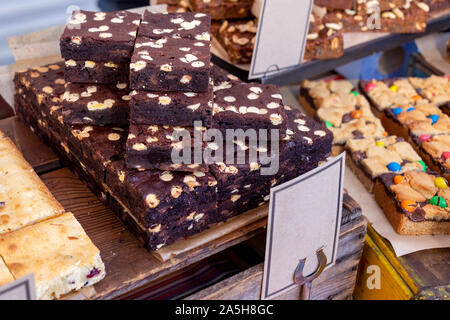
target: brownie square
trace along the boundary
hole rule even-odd
[[[107,166],[106,185],[111,189],[112,193],[124,203],[128,208],[132,208],[134,216],[146,227],[152,228],[160,224],[168,224],[191,215],[197,220],[204,218],[204,216],[195,217],[197,213],[207,208],[215,207],[217,198],[216,193],[216,187],[217,182],[211,174],[202,172],[173,172],[157,170],[147,170],[143,171],[133,170],[127,170],[124,159],[119,161],[112,162]]]
[[[64,121],[70,124],[112,125],[121,126],[125,126],[128,124],[129,104],[130,99],[128,86],[125,82],[114,85],[83,84],[67,83],[62,103]]]
[[[130,169],[156,169],[178,171],[208,171],[208,167],[200,157],[199,161],[195,161],[194,154],[194,150],[196,146],[202,153],[206,145],[203,139],[203,131],[207,128],[203,127],[181,127],[150,125],[135,125],[131,124],[126,145],[126,155],[127,167]],[[175,163],[172,157],[172,153],[186,158],[186,162],[179,163]],[[200,140],[194,140],[197,134]],[[190,154],[183,154],[188,151]]]
[[[209,15],[204,13],[187,12],[185,13],[175,13],[171,12],[165,13],[152,13],[148,11],[145,11],[142,22],[139,28],[138,37],[144,37],[152,39],[159,39],[167,37],[174,38],[182,38],[187,39],[209,41],[210,37],[211,20]]]
[[[243,82],[240,79],[221,68],[216,65],[212,63],[211,62],[211,67],[210,72],[211,76],[214,86],[214,90],[216,90],[222,87],[227,87],[229,82]]]
[[[211,121],[212,113],[212,85],[210,85],[208,91],[204,93],[186,92],[168,92],[164,93],[158,92],[132,91],[131,95],[130,108],[130,122],[134,124],[169,125],[184,126],[193,126],[195,121],[201,121],[203,126],[209,126]]]
[[[254,83],[228,83],[224,86],[219,87],[215,87],[213,110],[213,126],[221,130],[225,135],[226,129],[241,129],[245,130],[250,129],[279,129],[283,131],[286,129],[287,118],[283,106],[282,97],[277,86],[271,85],[265,85]]]
[[[196,12],[202,12],[211,14],[211,19],[215,20],[232,19],[246,18],[250,15],[252,6],[253,4],[253,0],[242,0],[238,1],[232,0],[189,0],[192,10]]]
[[[132,13],[127,11],[105,12],[93,12],[80,10],[82,11],[74,11],[60,39],[60,44],[61,54],[64,59],[85,60],[108,62],[110,61],[118,63],[123,62],[129,62],[133,51],[133,47],[141,18],[141,14]]]
[[[204,92],[208,91],[210,67],[210,53],[209,42],[186,39],[163,38],[158,40],[154,40],[144,37],[138,37],[136,43],[130,66],[130,82],[131,88],[136,90],[157,91],[175,91],[198,92]]]
[[[129,79],[129,63],[115,63],[111,61],[107,62],[95,62],[90,60],[80,61],[70,59],[65,61],[65,70],[64,77],[67,82],[78,83],[94,83],[105,84],[128,83]]]

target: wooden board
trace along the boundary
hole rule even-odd
[[[267,222],[265,218],[246,226],[241,229],[165,262],[160,262],[150,253],[140,245],[136,239],[114,215],[108,208],[104,206],[88,188],[66,167],[40,176],[50,190],[67,211],[72,211],[96,246],[100,249],[102,258],[105,263],[107,275],[104,280],[95,285],[89,299],[112,299],[130,290],[141,286],[149,282],[183,267],[196,262],[248,239],[264,230]],[[268,210],[265,206],[260,210]]]
[[[12,117],[0,120],[0,130],[14,142],[22,153],[24,157],[30,164],[38,174],[52,170],[61,167],[59,159],[51,149],[41,142],[39,138],[22,122],[16,117]]]
[[[356,279],[356,273],[362,252],[362,249],[366,232],[366,220],[361,216],[341,226],[336,264],[332,267],[328,269],[313,282],[311,292],[311,299],[315,300],[346,299],[351,299]],[[260,299],[262,284],[264,263],[261,263],[234,276],[188,297],[188,300],[210,299],[227,300],[249,300]],[[297,287],[277,298],[279,299],[298,299],[300,295],[300,288]]]

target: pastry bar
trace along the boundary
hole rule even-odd
[[[418,93],[407,79],[400,79],[376,80],[373,79],[369,81],[361,80],[359,86],[361,90],[368,98],[371,102],[377,115],[381,115],[382,111],[387,108],[398,107],[409,107],[416,104],[426,103],[427,101],[421,96]]]
[[[433,172],[419,172],[412,171],[402,174],[389,173],[380,176],[374,188],[375,200],[383,209],[386,216],[397,233],[404,235],[450,234],[450,216],[449,209],[447,204],[450,203],[450,191],[447,180]]]
[[[89,60],[81,61],[76,61],[71,59],[65,60],[65,68],[64,77],[67,82],[80,83],[91,83],[108,84],[127,83],[129,76],[129,63],[115,63],[111,61],[107,62],[97,62]]]
[[[375,11],[374,7],[369,7],[364,3],[359,3],[355,10],[333,10],[327,13],[324,19],[325,25],[336,30],[340,30],[343,32],[360,32],[371,31],[395,33],[412,33],[425,32],[427,24],[429,8],[427,3],[418,1],[420,2],[408,2],[408,7],[395,8],[381,12],[378,25],[372,22],[371,16]]]
[[[450,157],[450,136],[448,133],[444,134],[431,136],[428,134],[424,134],[419,136],[415,135],[411,135],[411,142],[413,146],[417,152],[423,159],[431,170],[438,172],[446,179],[450,179],[450,160],[448,160]]]
[[[203,138],[203,131],[207,129],[203,126],[191,127],[179,127],[151,125],[135,125],[131,124],[129,129],[129,133],[126,145],[126,159],[127,167],[131,169],[156,169],[175,171],[208,171],[208,167],[200,156],[199,162],[195,162],[195,148],[198,148],[202,156],[205,145]],[[174,162],[173,154],[178,155],[183,162]],[[195,139],[196,131],[198,135],[198,143]]]
[[[132,89],[150,91],[174,91],[197,92],[207,92],[209,83],[210,61],[210,53],[209,42],[196,40],[175,38],[163,38],[156,40],[145,37],[138,37],[136,43],[130,66],[130,85]]]
[[[189,8],[189,1],[187,0],[157,0],[156,3],[157,4],[167,4],[167,11],[170,12],[175,12],[180,13],[187,12]]]
[[[100,62],[129,63],[132,53],[137,31],[141,20],[141,15],[127,11],[107,12],[92,12],[80,10],[82,11],[74,11],[60,39],[60,47],[62,57],[67,60],[85,61],[87,60]]]
[[[432,75],[427,78],[420,78],[412,77],[408,78],[409,81],[419,94],[432,103],[442,108],[445,113],[450,114],[450,81],[448,76],[440,76]]]
[[[449,133],[450,127],[450,118],[437,107],[433,104],[425,103],[427,104],[419,104],[414,106],[389,108],[385,109],[382,118],[382,122],[385,128],[391,133],[402,137],[408,139],[411,134],[419,136],[425,134],[432,135]]]
[[[324,27],[319,30],[312,32],[311,27],[307,36],[307,40],[305,48],[304,59],[305,61],[316,60],[321,60],[337,58],[341,57],[343,54],[343,50],[344,46],[343,41],[343,37],[341,33],[334,29],[323,26]]]
[[[222,86],[215,86],[214,91],[213,114],[213,127],[220,129],[226,136],[226,129],[241,129],[245,130],[250,129],[280,129],[283,133],[286,128],[287,118],[283,106],[282,97],[277,86],[271,85],[263,85],[255,83],[245,83],[229,82]],[[268,140],[271,134],[268,133]]]
[[[353,9],[354,5],[354,0],[314,0],[314,4],[317,6],[329,8],[334,9]]]
[[[323,80],[315,81],[304,80],[301,85],[299,100],[302,105],[308,113],[323,121],[333,134],[333,149],[332,154],[336,155],[342,152],[346,141],[350,139],[373,138],[383,138],[386,134],[380,120],[374,116],[368,103],[364,96],[355,91],[352,84],[346,80],[333,80],[327,81]]]
[[[178,38],[202,41],[209,41],[210,39],[211,18],[208,14],[191,12],[181,13],[175,13],[171,12],[167,13],[152,13],[148,11],[145,11],[137,36],[151,39],[174,38]]]
[[[24,159],[21,154],[9,138],[0,138],[0,234],[16,230],[28,225],[62,214],[64,211],[63,207],[58,203],[28,163]]]
[[[0,286],[1,286],[10,282],[14,281],[14,277],[13,276],[7,267],[4,263],[1,257],[0,258]]]
[[[190,5],[193,11],[198,12],[208,13],[211,15],[211,19],[215,20],[234,19],[244,18],[249,17],[253,3],[253,0],[242,0],[238,1],[232,0],[189,0]]]
[[[209,126],[211,122],[212,112],[212,85],[210,85],[208,91],[200,93],[190,92],[167,92],[163,93],[159,92],[134,91],[130,94],[131,98],[130,105],[130,123],[135,124],[162,125],[183,126],[193,126],[194,121],[201,121],[204,126]]]
[[[117,126],[125,126],[128,124],[129,107],[129,100],[132,98],[128,95],[129,91],[127,83],[120,83],[113,85],[81,84],[73,83],[67,83],[62,100],[63,115],[64,121],[70,124],[114,125]]]
[[[105,268],[100,256],[100,252],[91,241],[79,223],[71,213],[65,213],[59,216],[0,236],[0,255],[16,280],[33,272],[35,281],[37,299],[54,299],[72,291],[94,284],[105,277]]]
[[[402,138],[394,136],[389,136],[381,139],[368,138],[366,139],[351,139],[346,142],[345,148],[347,152],[347,163],[352,170],[369,192],[373,192],[373,188],[377,177],[383,174],[395,172],[402,173],[409,171],[425,171],[426,167],[425,163],[409,143]]]
[[[257,30],[257,23],[253,20],[224,20],[221,25],[217,34],[218,40],[226,51],[231,62],[238,64],[251,63]]]

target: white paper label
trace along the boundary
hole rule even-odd
[[[33,273],[29,275],[25,276],[14,281],[10,283],[0,286],[0,300],[35,300],[36,298],[35,286],[34,282],[34,278]]]
[[[294,67],[302,62],[304,50],[306,43],[306,37],[308,32],[310,15],[313,3],[313,0],[262,0],[261,9],[257,35],[249,75],[249,79],[259,78]]]
[[[306,258],[303,275],[308,276],[318,268],[318,260],[315,252],[322,247],[327,259],[326,269],[335,264],[340,229],[342,208],[343,183],[345,163],[345,152],[321,166],[303,175],[276,187],[271,189],[268,221],[268,225],[265,260],[262,293],[262,299],[272,299],[298,285],[294,281],[294,274],[300,260]]]

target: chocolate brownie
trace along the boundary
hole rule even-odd
[[[216,90],[221,87],[226,86],[231,82],[242,82],[235,76],[229,73],[223,69],[212,63],[211,64],[211,69],[210,73],[214,84],[214,90]]]
[[[152,13],[148,11],[145,11],[138,33],[138,37],[143,37],[151,39],[174,38],[190,39],[200,41],[210,41],[210,36],[211,20],[208,14],[192,12],[180,13],[175,13],[171,12],[167,13]]]
[[[78,83],[92,83],[107,84],[126,83],[129,79],[129,64],[127,63],[101,62],[95,62],[90,60],[82,61],[76,61],[71,59],[65,61],[65,70],[64,77],[67,82]]]
[[[314,0],[314,4],[317,6],[335,9],[353,9],[354,1],[355,0]]]
[[[250,16],[251,10],[253,4],[253,0],[242,0],[238,1],[232,0],[189,0],[190,4],[193,11],[198,12],[208,13],[211,15],[211,19],[216,20],[245,18]]]
[[[156,92],[134,91],[130,93],[131,98],[130,105],[130,122],[134,124],[169,125],[184,126],[193,126],[194,121],[201,121],[203,126],[209,126],[211,121],[212,113],[212,85],[210,85],[208,92],[203,93],[187,92],[168,92],[164,93]]]
[[[68,83],[62,101],[63,113],[64,121],[70,124],[112,125],[121,126],[125,126],[128,124],[129,104],[130,99],[128,86],[125,82],[114,85],[80,84],[72,83]]]
[[[383,209],[386,216],[398,234],[408,235],[441,234],[450,234],[450,215],[447,203],[450,201],[450,191],[447,180],[440,176],[434,172],[419,172],[412,171],[402,174],[389,173],[380,176],[379,181],[375,187],[375,198],[378,203]]]
[[[208,167],[202,160],[203,150],[206,146],[203,140],[203,133],[206,128],[201,126],[195,127],[179,127],[151,125],[134,125],[130,125],[128,139],[126,145],[126,160],[128,169],[156,169],[178,171],[208,171]],[[198,148],[200,155],[198,161],[195,161],[195,148]],[[179,157],[179,161],[173,161],[172,153]],[[198,135],[197,139],[194,138]]]
[[[222,45],[226,51],[231,62],[238,64],[251,63],[257,30],[257,23],[253,20],[224,20],[221,25],[217,34],[218,40]]]
[[[143,171],[133,170],[127,170],[124,159],[115,162],[111,162],[107,167],[106,184],[111,190],[113,194],[125,204],[127,208],[132,208],[133,214],[145,227],[150,228],[156,224],[162,224],[171,223],[193,212],[198,212],[216,205],[216,187],[217,181],[210,173],[197,171],[197,172],[175,172],[156,170],[147,170]]]
[[[154,40],[143,37],[138,37],[136,43],[130,66],[130,85],[132,89],[150,91],[175,91],[198,92],[204,92],[208,91],[210,64],[210,55],[209,42],[186,39],[170,38],[163,38],[158,40]]]
[[[339,32],[333,29],[324,27],[320,30],[316,32],[309,32],[307,36],[307,40],[304,55],[304,61],[317,60],[321,60],[337,58],[343,56],[343,50],[344,46],[342,33]]]
[[[167,11],[170,12],[176,12],[181,13],[189,11],[189,5],[188,0],[157,0],[156,3],[157,4],[167,4]]]
[[[380,12],[379,24],[373,23],[377,20],[372,18],[376,11],[373,7],[369,7],[364,3],[359,4],[355,10],[334,10],[327,13],[323,20],[327,27],[344,32],[363,32],[367,31],[374,32],[405,33],[412,33],[425,32],[428,18],[429,7],[423,2],[408,2],[408,7],[394,8],[390,10]]]
[[[265,85],[254,83],[238,83],[230,83],[225,87],[215,87],[213,109],[213,126],[219,129],[225,134],[227,129],[241,129],[245,130],[250,129],[278,129],[284,131],[286,127],[287,118],[283,106],[282,97],[277,86],[271,85]]]
[[[129,62],[133,51],[133,47],[141,18],[141,14],[132,13],[127,11],[105,12],[92,12],[80,10],[82,11],[74,11],[60,39],[60,44],[61,54],[64,59],[70,59],[83,61],[88,60],[106,62],[112,61],[116,63]]]

